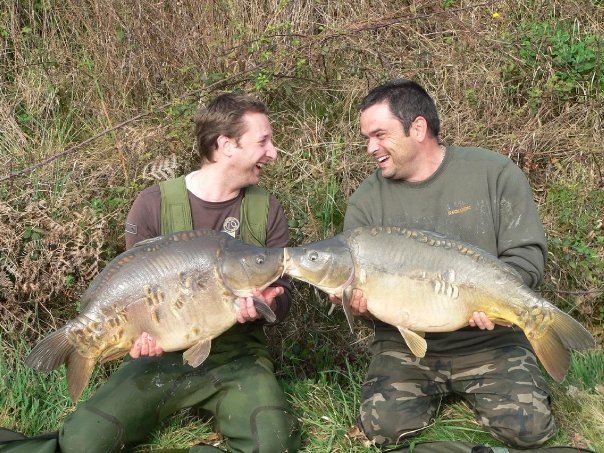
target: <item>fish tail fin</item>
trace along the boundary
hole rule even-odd
[[[56,369],[62,364],[67,362],[69,356],[75,352],[75,348],[68,339],[66,325],[63,328],[51,333],[38,342],[34,347],[25,360],[25,365],[37,371],[45,372],[49,372]]]
[[[560,383],[564,380],[570,365],[570,351],[564,345],[556,333],[550,328],[545,334],[540,336],[539,338],[528,336],[529,341],[536,355],[546,370],[555,381]]]
[[[25,366],[41,372],[49,372],[58,368],[64,363],[67,368],[67,379],[69,392],[72,401],[76,401],[89,380],[95,361],[92,359],[88,359],[79,354],[73,344],[69,341],[67,333],[67,325],[62,328],[49,334],[36,344],[25,360]]]
[[[551,323],[545,332],[538,336],[532,335],[527,336],[537,356],[550,375],[558,382],[563,381],[569,369],[571,356],[570,351],[572,349],[578,350],[587,349],[595,347],[595,341],[592,335],[577,321],[566,313],[556,308],[553,312],[553,318]]]
[[[596,344],[595,340],[591,333],[581,324],[571,316],[563,311],[557,309],[554,313],[554,317],[552,327],[557,333],[563,345],[568,349],[581,350],[595,348]]]
[[[68,357],[66,364],[68,389],[72,401],[76,402],[79,398],[82,392],[88,383],[95,364],[95,360],[87,358],[81,355],[75,351]]]

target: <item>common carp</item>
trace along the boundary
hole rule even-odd
[[[195,230],[176,233],[144,241],[114,258],[95,278],[82,296],[80,314],[60,328],[42,339],[32,350],[25,361],[26,366],[46,373],[66,363],[69,394],[73,401],[77,400],[88,382],[96,361],[105,362],[123,357],[144,330],[152,335],[164,351],[186,350],[183,354],[183,362],[197,368],[210,354],[211,340],[237,323],[236,314],[239,297],[251,296],[254,289],[263,290],[283,274],[283,249],[252,246],[233,238],[226,233],[209,230]],[[275,321],[275,315],[267,305],[256,299],[256,309],[269,321]]]
[[[596,347],[594,338],[580,323],[529,288],[514,269],[494,256],[472,245],[451,240],[435,233],[394,227],[359,227],[328,239],[297,247],[285,248],[285,272],[295,278],[313,285],[327,293],[340,297],[349,324],[352,328],[350,301],[353,288],[361,288],[367,301],[368,311],[378,320],[397,327],[413,355],[424,357],[428,346],[421,332],[449,332],[467,326],[474,311],[483,311],[492,321],[514,324],[521,328],[544,367],[556,381],[561,382],[566,375],[570,362],[570,349],[584,349]]]

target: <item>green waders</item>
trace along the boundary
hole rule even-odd
[[[0,428],[0,452],[5,453],[55,453],[58,445],[58,432],[47,433],[32,437],[27,437],[20,433],[4,428]]]
[[[60,433],[60,448],[63,453],[128,451],[135,446],[145,442],[167,417],[181,409],[194,406],[213,414],[217,430],[224,436],[229,450],[237,452],[295,452],[299,447],[298,424],[274,376],[272,362],[263,339],[264,334],[260,326],[251,324],[236,326],[214,341],[212,354],[198,369],[183,364],[181,353],[166,353],[161,356],[126,361],[90,399],[82,404],[66,421]],[[193,447],[190,452],[221,451],[213,446]]]

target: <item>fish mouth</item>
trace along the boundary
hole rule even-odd
[[[285,247],[283,254],[283,268],[281,276],[287,275],[291,277],[298,277],[300,276],[299,272],[296,272],[296,266],[292,264],[293,260],[288,252],[289,247]]]
[[[299,279],[308,283],[316,287],[329,294],[332,294],[340,296],[346,288],[348,288],[353,282],[355,278],[355,272],[353,268],[350,274],[345,281],[337,286],[330,286],[323,284],[320,282],[311,282],[303,278],[299,272],[295,272],[296,268],[295,266],[291,266],[291,259],[288,253],[288,247],[284,248],[283,267],[283,271],[282,276],[286,274],[291,277]]]

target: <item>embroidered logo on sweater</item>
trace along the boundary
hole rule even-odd
[[[472,208],[471,206],[464,206],[462,207],[448,210],[447,213],[449,216],[466,213],[467,212],[473,209]]]

